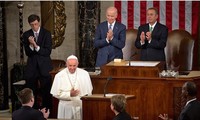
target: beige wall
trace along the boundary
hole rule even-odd
[[[105,16],[106,10],[107,8],[114,5],[114,2],[112,1],[101,1],[101,6],[100,4],[101,8],[101,15],[100,13],[101,20],[100,21],[102,22],[106,20],[106,14]]]
[[[78,20],[77,14],[78,10],[77,9],[77,2],[65,2],[65,11],[67,18],[66,22],[67,22],[65,33],[65,39],[62,44],[61,46],[57,47],[57,48],[52,50],[51,58],[54,59],[60,59],[65,60],[67,57],[68,56],[72,54],[77,55],[78,51],[78,41],[77,43],[78,35],[78,28],[77,30],[78,25],[78,21],[77,18]]]

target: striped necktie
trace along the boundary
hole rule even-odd
[[[35,37],[36,43],[38,41],[38,37],[39,33],[35,33]]]

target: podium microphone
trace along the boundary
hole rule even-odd
[[[104,86],[104,97],[106,97],[106,89],[108,84],[111,79],[112,81],[112,77],[108,77],[105,85]]]

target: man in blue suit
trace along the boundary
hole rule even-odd
[[[33,91],[36,98],[35,105],[34,103],[34,108],[38,108],[37,103],[37,94],[38,88],[37,90],[38,80],[39,80],[41,92],[42,100],[42,107],[51,108],[52,106],[52,97],[50,93],[51,85],[51,76],[49,72],[52,70],[51,58],[50,57],[51,52],[52,48],[52,42],[51,33],[45,29],[41,27],[40,26],[40,19],[38,15],[33,14],[28,17],[29,26],[30,24],[31,28],[31,29],[27,31],[23,34],[23,40],[24,44],[25,52],[28,57],[27,61],[27,65],[25,71],[25,75],[24,75],[26,82],[26,87],[31,88]]]
[[[94,43],[94,47],[98,49],[98,51],[96,61],[96,66],[99,67],[117,58],[123,59],[123,56],[122,49],[125,45],[126,33],[126,26],[116,21],[117,15],[118,15],[117,10],[115,7],[109,7],[106,12],[106,15],[107,21],[105,21],[99,24],[96,30]]]
[[[158,10],[155,8],[149,8],[147,11],[147,18],[149,23],[142,25],[138,28],[138,32],[137,37],[135,42],[135,46],[139,49],[141,49],[141,56],[140,60],[145,61],[165,61],[165,54],[164,49],[166,45],[168,34],[168,28],[164,25],[158,22],[157,23],[158,15]]]

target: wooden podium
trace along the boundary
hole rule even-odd
[[[112,61],[106,65],[102,66],[101,69],[101,76],[106,76],[119,77],[123,76],[130,77],[158,77],[160,72],[165,68],[165,64],[164,62],[156,61],[130,61],[114,62]]]
[[[114,117],[115,116],[113,112],[111,111],[110,106],[111,102],[110,100],[111,96],[106,96],[105,98],[103,94],[94,94],[90,96],[84,96],[81,98],[82,102],[82,108],[83,120],[112,120]],[[127,103],[126,109],[128,113],[134,108],[134,105],[130,104],[133,99],[134,101],[135,96],[133,95],[126,95]]]

